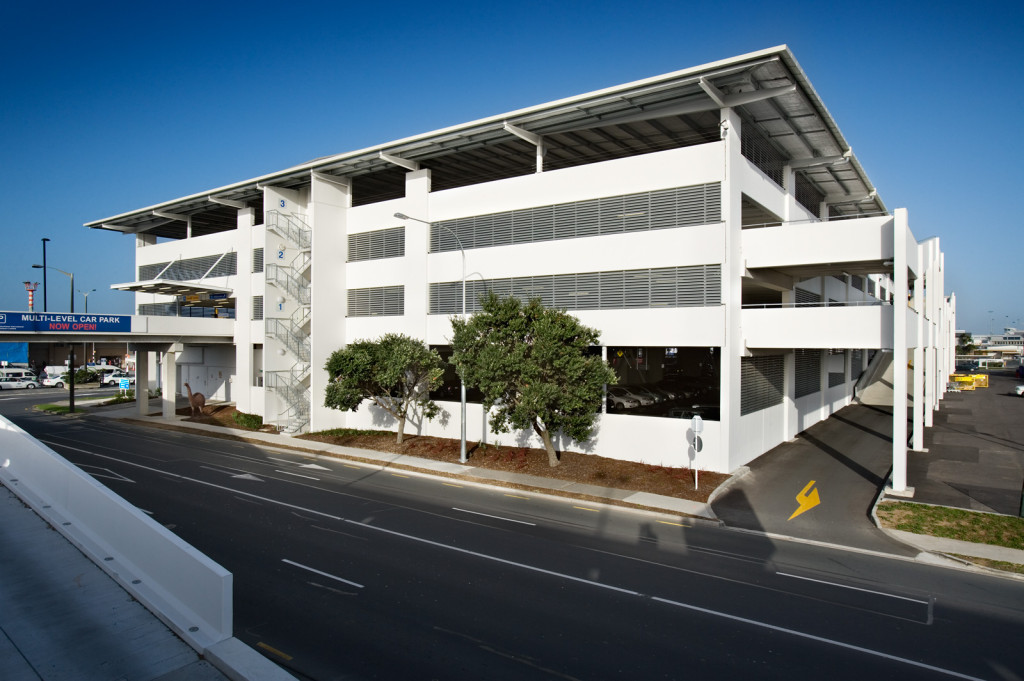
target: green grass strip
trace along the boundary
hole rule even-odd
[[[963,509],[903,502],[884,502],[877,507],[878,518],[887,527],[902,531],[1024,550],[1024,518],[972,511]]]

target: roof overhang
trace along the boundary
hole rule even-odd
[[[687,137],[695,144],[719,139],[717,111],[725,105],[738,110],[745,126],[751,126],[784,158],[793,160],[796,168],[842,216],[887,211],[840,130],[787,46],[781,46],[506,113],[350,152],[319,158],[284,170],[89,223],[87,227],[176,238],[185,231],[185,223],[171,219],[168,214],[189,217],[192,236],[235,227],[236,206],[250,206],[261,212],[265,186],[297,189],[310,186],[313,176],[371,184],[399,181],[408,167],[432,169],[435,190],[533,172],[538,150],[544,153],[544,167],[553,169],[678,146]]]
[[[179,281],[160,279],[139,281],[111,285],[111,289],[116,290],[172,296],[196,296],[206,294],[212,294],[218,297],[231,297],[233,293],[233,288],[215,286],[198,282]]]

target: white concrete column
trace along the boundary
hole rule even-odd
[[[235,302],[234,373],[230,379],[232,383],[232,397],[240,411],[248,413],[259,413],[252,403],[252,329],[253,285],[252,261],[254,248],[263,248],[265,239],[254,240],[254,227],[255,222],[254,209],[250,207],[237,209],[236,222],[239,238],[239,260],[234,293]]]
[[[149,362],[150,352],[136,348],[136,387],[135,385],[137,416],[144,417],[148,415],[149,407]]]
[[[929,410],[926,402],[924,372],[925,361],[924,348],[919,345],[913,351],[913,424],[912,447],[914,451],[924,451],[924,413]],[[920,312],[917,317],[920,319]]]
[[[784,354],[784,425],[783,423],[785,440],[791,440],[796,434],[795,430],[797,421],[797,416],[795,402],[795,350],[790,350]]]
[[[347,282],[348,214],[352,199],[351,185],[342,178],[327,177],[313,174],[310,203],[312,220],[312,253],[310,345],[311,355],[310,389],[311,393],[310,416],[310,430],[314,431],[347,426],[347,412],[328,408],[323,404],[328,381],[328,374],[323,368],[332,352],[345,347],[347,326],[343,307],[347,300]],[[399,220],[392,218],[381,224],[380,228],[390,228],[402,225]],[[408,313],[409,291],[406,287],[406,312]],[[406,257],[410,253],[406,237]]]
[[[906,369],[908,361],[907,336],[908,262],[907,264],[906,241],[909,228],[907,211],[904,207],[894,210],[894,224],[893,237],[894,241],[893,260],[894,273],[892,285],[893,337],[893,426],[892,455],[893,459],[892,490],[898,493],[907,492],[907,373]]]
[[[741,151],[741,118],[733,109],[722,109],[720,120],[721,132],[724,145],[722,195],[722,211],[725,251],[725,259],[722,265],[722,299],[725,316],[725,332],[721,360],[721,446],[719,462],[722,470],[734,470],[748,454],[740,450],[739,444],[743,439],[740,432],[741,412],[741,359],[746,350],[741,329],[743,260],[742,247],[742,188],[743,170],[746,163]]]
[[[162,363],[161,367],[162,371],[162,417],[166,419],[173,419],[175,416],[175,410],[176,395],[178,391],[176,377],[176,358],[177,354],[173,349],[162,353]]]

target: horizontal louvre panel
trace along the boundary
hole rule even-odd
[[[801,288],[795,288],[795,302],[799,305],[804,304],[802,305],[819,304],[821,301],[821,297],[819,294],[811,292]]]
[[[347,290],[347,297],[348,308],[347,317],[386,316],[399,316],[404,314],[404,286],[390,286]]]
[[[796,349],[795,354],[795,397],[798,398],[820,392],[821,388],[821,351],[813,349]]]
[[[721,221],[721,188],[719,182],[700,185],[531,208],[431,223],[430,252],[458,250],[455,233],[466,249],[500,246],[707,224]]]
[[[696,266],[524,277],[490,280],[469,280],[466,285],[466,312],[478,312],[480,297],[491,291],[501,298],[515,297],[525,301],[539,297],[545,306],[575,310],[596,309],[633,309],[718,306],[721,300],[721,265]],[[460,314],[462,307],[462,286],[460,281],[429,284],[429,314]]]
[[[858,380],[863,372],[863,350],[852,350],[851,361],[851,380]]]
[[[348,235],[348,261],[350,262],[398,257],[404,256],[405,245],[404,232],[404,227],[398,227]]]
[[[845,382],[845,372],[829,372],[828,376],[829,386],[831,388],[843,385]]]
[[[264,248],[263,247],[253,249],[252,266],[252,273],[262,273],[264,270]]]
[[[782,355],[771,355],[773,356],[741,357],[741,415],[753,413],[782,403],[784,392],[784,363]]]
[[[252,320],[256,321],[264,319],[264,297],[260,295],[252,297]]]

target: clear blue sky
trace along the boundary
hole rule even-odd
[[[958,293],[959,326],[979,334],[1024,320],[1024,246],[1016,198],[1024,186],[1024,104],[1020,77],[1024,54],[1024,4],[1017,0],[970,4],[947,2],[768,3],[608,2],[422,3],[262,2],[240,3],[13,3],[5,8],[5,35],[0,47],[4,94],[0,108],[0,183],[7,197],[3,228],[7,265],[0,269],[0,310],[27,309],[23,280],[41,281],[41,237],[49,237],[47,264],[75,273],[76,288],[88,291],[90,312],[130,313],[132,294],[109,291],[109,284],[133,280],[133,238],[82,227],[83,223],[250,178],[309,160],[781,44],[789,44],[890,209],[907,206],[916,237],[939,236],[946,255],[947,290]],[[49,311],[68,310],[68,279],[49,271]]]

